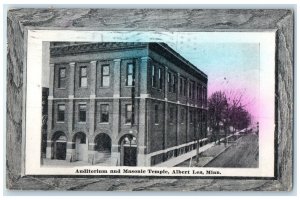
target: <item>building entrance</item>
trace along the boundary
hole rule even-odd
[[[61,160],[65,160],[66,158],[66,142],[62,141],[58,141],[54,144],[56,145],[55,151],[56,149],[55,155],[55,159]]]
[[[80,132],[79,132],[74,135],[73,141],[75,144],[76,160],[79,161],[87,161],[88,159],[87,153],[88,149],[86,138],[86,135],[84,133]]]
[[[126,166],[136,166],[137,164],[137,142],[136,137],[135,137],[131,135],[126,135],[121,138],[121,165]]]
[[[95,162],[98,163],[102,163],[104,164],[110,162],[111,154],[111,139],[108,135],[104,133],[99,133],[95,138],[95,151],[97,152],[95,155]]]
[[[52,139],[53,141],[53,159],[64,160],[66,159],[66,149],[67,139],[64,133],[62,132],[56,132],[58,133],[54,134]]]

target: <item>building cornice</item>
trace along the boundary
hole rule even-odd
[[[132,42],[133,43],[125,42],[103,42],[101,43],[93,43],[75,44],[60,46],[55,46],[50,48],[50,52],[51,56],[55,56],[74,55],[84,53],[100,52],[105,51],[109,51],[120,50],[136,48],[143,48],[147,47],[147,43],[143,43],[139,42],[136,43]]]
[[[51,96],[48,96],[48,100],[56,101],[63,100],[92,100],[90,99],[99,100],[113,100],[115,99],[132,100],[132,97],[121,97],[117,96],[111,97],[97,97],[93,96],[87,97],[73,97],[59,98]],[[139,97],[135,97],[135,99],[149,99],[158,101],[165,102],[178,105],[194,108],[202,109],[204,110],[208,110],[208,108],[203,106],[199,106],[196,104],[186,103],[182,103],[179,101],[171,101],[165,98],[165,99],[154,98],[149,96],[149,94],[144,94]]]
[[[205,83],[207,83],[207,75],[187,60],[177,52],[167,45],[168,44],[162,43],[149,43],[149,49],[155,52],[164,57],[177,66],[190,73],[191,74],[192,74],[201,80]]]
[[[169,61],[173,63],[184,70],[195,76],[205,83],[207,83],[207,75],[187,60],[177,52],[170,47],[164,43],[152,42],[148,43],[142,42],[103,42],[99,43],[85,43],[79,44],[81,43],[59,46],[54,46],[50,48],[50,53],[52,57],[58,57],[68,55],[75,55],[88,53],[116,51],[129,49],[146,48],[150,49],[169,60]],[[145,59],[151,59],[148,57],[142,57]]]

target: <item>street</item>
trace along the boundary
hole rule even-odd
[[[237,142],[233,144],[209,163],[204,166],[207,167],[224,167],[251,168],[258,167],[258,157],[259,153],[258,140],[258,136],[255,134],[247,134],[249,135],[242,136]]]
[[[219,145],[215,145],[203,152],[199,154],[199,163],[196,162],[196,157],[193,157],[193,160],[189,159],[183,162],[175,167],[226,167],[245,168],[258,167],[258,136],[254,134],[248,134],[246,135],[242,135],[236,140],[229,140],[227,144],[222,143]]]

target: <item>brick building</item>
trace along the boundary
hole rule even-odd
[[[48,118],[47,145],[46,158],[51,159],[60,159],[72,162],[80,160],[93,164],[116,166],[153,166],[184,154],[202,145],[202,139],[206,137],[207,125],[206,119],[207,111],[207,75],[202,72],[167,45],[162,43],[52,43],[50,50],[50,77],[48,103]]]

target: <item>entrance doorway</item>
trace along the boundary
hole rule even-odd
[[[88,149],[86,138],[86,135],[84,133],[80,132],[79,132],[75,134],[73,138],[73,142],[75,143],[75,150],[76,156],[75,160],[78,161],[87,161],[88,159],[87,153]]]
[[[53,159],[61,160],[65,160],[66,158],[66,149],[67,139],[64,133],[62,132],[58,132],[54,134],[52,139],[53,143]]]
[[[121,157],[121,165],[126,166],[136,166],[137,164],[137,142],[136,137],[133,136],[128,134],[128,135],[123,136],[120,140],[121,142],[121,153],[120,151]]]
[[[98,163],[104,163],[102,164],[108,163],[110,162],[111,156],[111,139],[108,135],[104,133],[99,133],[95,138],[95,150],[96,152],[95,157],[95,161],[98,165]]]

